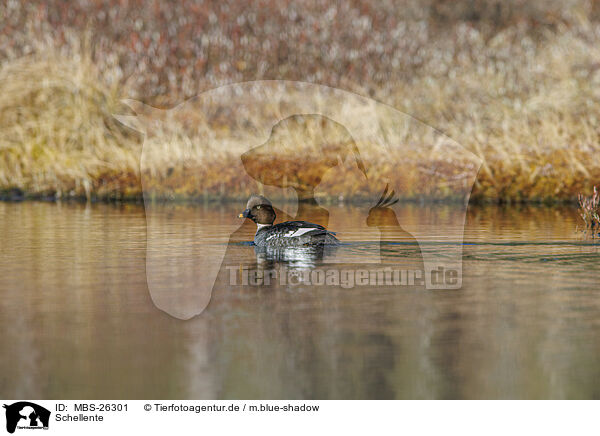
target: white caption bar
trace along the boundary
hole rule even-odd
[[[597,402],[575,401],[534,401],[530,402],[510,401],[221,401],[60,401],[38,400],[3,400],[4,409],[0,421],[4,431],[20,436],[35,435],[105,435],[109,432],[135,431],[137,435],[147,433],[182,434],[208,434],[281,435],[334,434],[342,434],[473,435],[507,435],[556,434],[599,435],[600,429],[597,420],[599,406]],[[41,434],[33,430],[44,430]]]

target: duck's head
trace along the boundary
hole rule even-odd
[[[247,203],[246,208],[243,213],[238,216],[241,218],[248,218],[260,225],[272,225],[275,220],[276,215],[271,203],[268,199],[261,195],[253,194],[249,199]]]

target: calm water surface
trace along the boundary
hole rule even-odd
[[[419,287],[362,286],[350,289],[334,286],[228,286],[225,268],[219,275],[209,307],[199,316],[183,322],[158,309],[149,294],[146,270],[146,218],[143,206],[26,203],[0,203],[1,248],[0,253],[0,396],[6,398],[291,398],[600,398],[600,244],[581,239],[574,231],[579,221],[574,208],[516,207],[472,207],[468,210],[463,251],[463,286],[461,290],[432,291]],[[343,248],[349,257],[369,256],[381,248],[381,260],[422,266],[420,246],[408,235],[400,235],[387,245],[367,244],[342,223],[335,229],[357,241]],[[200,215],[217,226],[221,216],[239,213],[240,206],[160,206],[155,213],[196,223]],[[250,244],[253,228],[247,223],[233,236],[225,257],[230,265],[252,268],[262,265]],[[421,219],[430,207],[452,207],[406,205],[402,222]],[[319,258],[311,265],[290,262],[290,268],[318,268]],[[355,207],[337,207],[344,217],[356,213]]]

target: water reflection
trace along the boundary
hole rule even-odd
[[[290,265],[273,258],[263,265],[252,247],[242,242],[251,241],[255,228],[243,224],[227,246],[226,259],[217,278],[218,288],[203,316],[187,321],[177,320],[158,310],[150,297],[146,280],[146,225],[143,207],[132,206],[31,203],[13,204],[0,203],[0,224],[3,234],[0,255],[0,322],[4,334],[0,336],[0,395],[6,398],[532,398],[600,398],[600,304],[597,281],[600,264],[599,244],[579,239],[575,232],[577,212],[569,208],[470,208],[467,218],[463,289],[450,291],[426,291],[422,287],[358,286],[351,288],[272,282],[268,285],[231,285],[229,266],[251,270],[278,268]],[[381,262],[405,262],[407,267],[421,263],[419,246],[403,237],[376,246],[358,240],[344,247],[349,256],[381,251]],[[173,220],[194,220],[194,207],[165,206],[160,212],[166,232]],[[418,221],[432,206],[405,205],[401,222]],[[214,226],[221,216],[237,212],[237,205],[214,207]],[[332,214],[351,217],[354,209],[333,210]],[[318,258],[310,268],[328,268]],[[424,249],[441,250],[433,245]]]
[[[307,247],[263,247],[253,246],[258,264],[264,267],[272,267],[277,263],[283,263],[294,269],[314,268],[328,257],[333,256],[339,247],[332,245],[327,246]]]

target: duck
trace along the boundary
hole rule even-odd
[[[324,227],[320,225],[304,221],[288,221],[281,223],[273,224],[276,218],[276,214],[270,201],[265,197],[261,195],[253,194],[249,198],[243,213],[239,214],[239,218],[248,218],[257,224],[257,230],[254,239],[254,245],[258,247],[274,248],[297,247],[318,247],[328,245],[339,245],[339,240],[335,237],[335,233],[329,231]]]

